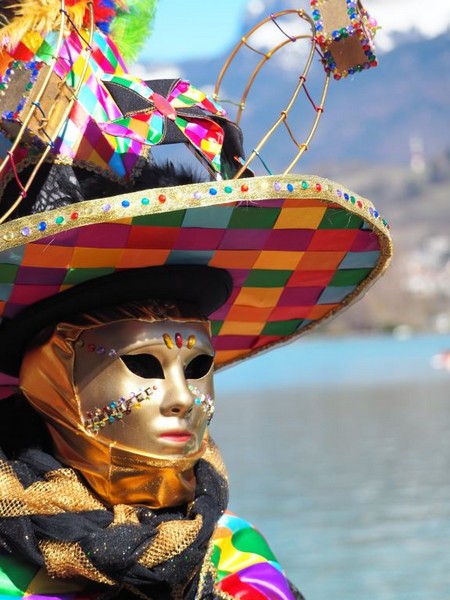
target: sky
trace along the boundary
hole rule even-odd
[[[270,11],[266,8],[264,0],[217,0],[213,3],[202,0],[159,0],[154,30],[139,59],[139,63],[167,63],[199,58],[207,56],[212,58],[221,56],[232,48],[239,38],[241,21],[248,10],[264,19]],[[377,45],[380,50],[389,50],[393,43],[392,31],[407,31],[414,27],[427,36],[434,36],[449,30],[450,24],[450,0],[429,0],[427,4],[422,0],[365,0],[364,5],[371,15],[376,18],[382,29],[377,35]],[[300,0],[295,4],[300,8],[309,9],[309,0]]]
[[[206,2],[202,0],[158,0],[157,11],[150,40],[143,52],[143,56],[155,62],[174,62],[184,59],[191,59],[202,58],[206,55],[217,56],[236,43],[241,22],[245,14],[248,0],[217,0],[213,2]],[[217,31],[220,23],[220,32]]]

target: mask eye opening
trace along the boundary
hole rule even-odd
[[[184,368],[184,374],[186,379],[199,379],[205,376],[209,372],[213,365],[214,357],[206,354],[201,354],[192,359]]]
[[[120,358],[130,372],[144,379],[165,379],[164,371],[161,364],[157,358],[150,354],[129,354],[127,355],[122,355]]]

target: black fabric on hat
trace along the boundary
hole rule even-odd
[[[242,166],[238,159],[244,159],[243,135],[239,126],[227,118],[207,113],[198,107],[193,106],[188,108],[178,109],[177,114],[181,116],[187,116],[201,118],[207,118],[217,123],[224,130],[224,136],[221,154],[221,176],[230,180]],[[105,86],[121,111],[125,115],[132,114],[136,112],[145,112],[151,110],[154,106],[153,102],[142,97],[129,88],[113,82],[105,82]],[[186,138],[172,120],[167,119],[165,125],[165,133],[161,144],[186,143]],[[155,92],[165,98],[169,96],[172,90],[181,79],[161,79],[159,80],[149,80],[145,82]],[[249,168],[240,177],[249,177],[254,175]]]
[[[82,283],[51,297],[38,302],[26,308],[13,319],[3,321],[0,327],[0,371],[13,376],[18,375],[23,354],[30,341],[46,326],[60,322],[75,314],[125,303],[134,300],[165,300],[193,304],[205,318],[226,302],[232,290],[232,278],[226,270],[200,265],[164,265],[125,270]]]

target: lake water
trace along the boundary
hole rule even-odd
[[[431,362],[433,354],[450,347],[450,336],[426,336],[402,340],[386,337],[327,340],[312,338],[247,362],[218,375],[216,382],[217,411],[211,432],[219,444],[230,472],[231,488],[231,509],[254,523],[265,535],[284,568],[308,600],[450,600],[450,372],[433,369]]]

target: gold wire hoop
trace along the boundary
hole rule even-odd
[[[289,9],[278,12],[271,15],[257,24],[245,34],[234,48],[223,66],[216,83],[213,96],[220,104],[230,104],[237,107],[237,112],[234,119],[239,124],[247,104],[248,96],[257,76],[263,67],[276,53],[284,48],[289,44],[302,40],[310,40],[311,45],[305,65],[296,85],[286,105],[280,112],[279,116],[256,145],[245,162],[233,177],[238,179],[258,156],[270,175],[271,173],[259,153],[267,142],[283,123],[290,139],[298,150],[283,172],[285,174],[290,172],[307,149],[315,133],[322,114],[331,74],[324,70],[324,81],[318,105],[314,103],[305,85],[312,62],[316,52],[323,58],[316,43],[316,31],[314,21],[302,10]],[[221,89],[225,77],[231,70],[235,59],[240,52],[249,51],[261,56],[261,58],[249,77],[239,101],[234,101],[221,97]],[[288,124],[288,116],[303,89],[316,113],[312,124],[303,142],[299,142],[294,133],[294,128]],[[265,26],[271,23],[286,37],[283,41],[273,46],[268,52],[264,52],[252,46],[251,38]],[[302,25],[307,24],[310,30],[310,34],[300,33],[289,35],[276,20],[286,16],[296,16],[302,21]]]

